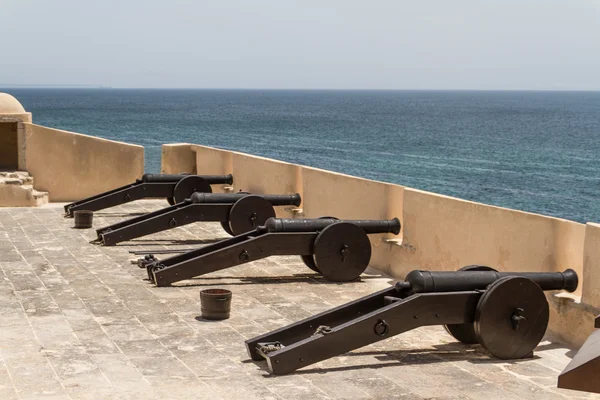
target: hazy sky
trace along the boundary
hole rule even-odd
[[[559,89],[600,90],[600,0],[411,0],[335,0],[272,0],[117,0],[0,0],[0,84],[79,84],[124,87],[267,88],[478,89]]]

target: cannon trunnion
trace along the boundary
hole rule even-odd
[[[96,242],[109,246],[139,237],[200,221],[213,221],[220,222],[224,230],[230,234],[237,235],[256,229],[268,219],[275,216],[274,206],[294,205],[298,206],[302,200],[299,194],[287,195],[255,195],[246,193],[224,194],[201,193],[195,192],[187,199],[176,204],[150,213],[98,229]]]
[[[391,287],[322,313],[246,341],[246,348],[251,358],[256,361],[266,360],[270,371],[275,374],[285,374],[334,356],[338,355],[422,326],[439,325],[471,327],[476,339],[491,355],[501,359],[517,359],[529,356],[544,336],[548,323],[550,310],[543,290],[576,290],[578,283],[577,274],[571,268],[561,273],[501,273],[478,265],[478,269],[449,272],[414,271],[408,274],[405,281]]]
[[[233,175],[203,175],[173,174],[144,174],[141,178],[130,184],[71,203],[64,206],[65,217],[72,217],[75,210],[82,210],[97,211],[144,198],[165,197],[171,205],[180,202],[189,197],[195,192],[212,193],[211,185],[218,184],[233,184]]]
[[[158,286],[166,286],[176,282],[274,255],[300,255],[307,266],[330,280],[340,282],[356,280],[368,266],[371,255],[371,245],[367,235],[374,233],[400,233],[400,221],[396,218],[389,220],[353,220],[343,221],[332,218],[310,219],[284,219],[270,218],[264,224],[253,231],[243,234],[191,251],[161,260],[148,256],[137,261],[139,266],[147,269],[149,279]]]

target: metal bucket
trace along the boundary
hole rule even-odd
[[[93,211],[85,210],[78,210],[74,212],[74,218],[75,228],[80,229],[86,229],[92,227],[93,217]]]
[[[232,293],[231,291],[224,289],[208,289],[200,291],[201,308],[202,318],[210,320],[221,320],[229,318],[230,312]]]

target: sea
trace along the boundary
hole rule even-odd
[[[600,222],[600,92],[467,91],[234,90],[104,89],[0,88],[16,97],[33,116],[34,123],[105,138],[143,145],[146,153],[146,172],[160,172],[161,143],[188,142],[248,153],[386,182],[394,183],[450,196],[583,222]]]

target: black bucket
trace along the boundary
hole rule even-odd
[[[200,291],[201,308],[202,318],[210,320],[221,320],[229,318],[230,312],[232,293],[231,291],[224,289],[208,289]]]
[[[74,218],[75,228],[80,229],[86,229],[92,227],[93,215],[93,211],[85,210],[78,210],[74,212]]]

